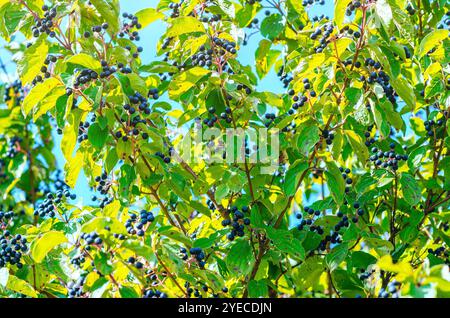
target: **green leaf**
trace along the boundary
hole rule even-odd
[[[370,265],[374,264],[377,262],[377,258],[370,254],[362,251],[354,251],[351,256],[352,266],[355,268],[365,269]]]
[[[119,290],[120,296],[123,298],[139,298],[139,296],[135,289],[129,286],[121,286]]]
[[[386,26],[389,26],[391,21],[393,17],[392,12],[390,5],[385,1],[387,0],[377,0],[375,4],[375,10],[377,14],[381,19]]]
[[[103,229],[107,226],[111,229],[112,232],[120,234],[126,234],[127,232],[124,226],[117,218],[109,217],[96,217],[91,220],[83,225],[81,229],[81,232],[88,233],[95,231],[97,231]]]
[[[141,29],[145,28],[147,26],[155,21],[159,19],[163,19],[164,18],[164,14],[158,11],[153,8],[148,8],[138,11],[135,15],[138,19],[138,20],[141,25]]]
[[[41,263],[47,254],[54,248],[59,245],[68,241],[66,237],[62,232],[56,231],[49,231],[34,240],[31,247],[31,255],[33,259],[36,263]]]
[[[402,173],[401,176],[400,181],[401,187],[403,194],[404,199],[409,203],[407,204],[413,205],[417,204],[421,199],[421,189],[418,183],[415,179],[414,177],[407,173]]]
[[[38,41],[25,50],[24,54],[21,56],[17,62],[17,71],[23,84],[29,84],[40,72],[41,67],[44,65],[44,62],[47,57],[49,49],[44,37],[40,37]],[[49,89],[44,89],[44,87],[41,87],[41,91],[40,93],[41,97],[45,96]],[[37,105],[38,99],[34,101]]]
[[[35,108],[34,106],[33,117],[33,121],[36,122],[36,120],[49,111],[55,107],[59,98],[65,94],[65,90],[63,86],[57,86],[51,90],[44,99],[41,100]]]
[[[267,283],[263,280],[251,280],[248,284],[249,297],[253,298],[266,297],[268,296],[268,288]]]
[[[173,99],[177,99],[183,94],[196,85],[197,82],[211,72],[211,71],[205,69],[200,67],[195,67],[181,73],[172,79],[171,83],[169,85],[169,97]]]
[[[290,196],[294,195],[297,189],[297,185],[299,181],[301,175],[308,167],[308,165],[306,161],[298,159],[290,166],[286,174],[285,181],[283,185],[286,196]]]
[[[273,241],[273,243],[277,249],[301,260],[305,259],[305,251],[300,241],[292,236],[292,233],[286,230],[272,228],[268,227],[266,230],[269,238]]]
[[[348,251],[348,247],[346,243],[342,243],[342,244],[335,247],[331,250],[329,254],[326,255],[325,260],[327,265],[331,272],[338,268],[340,264],[344,261],[347,255]]]
[[[279,36],[280,34],[284,29],[283,17],[279,14],[271,14],[262,21],[260,29],[263,36],[268,38],[271,40],[273,40]]]
[[[66,59],[66,63],[76,64],[77,65],[82,66],[89,69],[97,71],[101,70],[101,65],[98,59],[95,58],[90,55],[83,53],[78,53],[80,54],[70,56],[70,57]]]
[[[391,84],[397,93],[402,99],[410,108],[412,110],[415,108],[416,104],[416,99],[414,93],[413,88],[407,81],[400,77],[395,79],[391,79]]]
[[[91,124],[88,130],[88,139],[95,148],[100,149],[104,146],[105,143],[108,136],[108,130],[106,129],[101,129],[100,125],[97,123]]]
[[[312,148],[320,139],[319,133],[319,129],[317,126],[313,125],[304,125],[298,135],[297,142],[296,142],[298,150],[304,155],[308,155],[308,154]]]
[[[184,34],[195,33],[205,33],[205,29],[202,23],[198,19],[191,17],[185,16],[187,17],[181,17],[174,19],[166,34],[167,37],[174,37],[179,36]]]
[[[338,206],[342,205],[344,197],[345,189],[345,185],[344,180],[340,171],[336,164],[330,161],[326,162],[327,168],[325,174],[327,182],[330,192]]]
[[[278,50],[270,50],[272,42],[268,40],[264,39],[259,42],[259,45],[255,53],[256,66],[256,70],[259,78],[262,79],[269,71],[274,64],[281,52]]]
[[[431,82],[425,87],[425,93],[424,97],[427,99],[428,99],[437,95],[438,94],[442,93],[444,90],[444,84],[441,79],[437,76],[433,78],[432,78]]]
[[[440,42],[449,37],[449,31],[444,29],[435,29],[424,37],[421,42],[417,53],[419,58],[423,57],[426,54],[432,49],[440,43]]]
[[[28,282],[17,277],[13,275],[9,275],[8,282],[6,288],[8,289],[27,296],[30,297],[36,298],[39,296],[38,295],[35,290]]]
[[[361,137],[353,131],[351,130],[345,130],[345,134],[352,147],[356,154],[359,160],[364,163],[366,162],[369,156],[367,148],[364,143]]]
[[[335,1],[334,12],[334,19],[335,23],[339,28],[343,24],[345,16],[346,9],[348,5],[353,1],[351,0],[337,0]]]
[[[78,151],[75,155],[75,156],[69,159],[66,163],[64,167],[65,173],[66,171],[66,176],[65,180],[68,186],[72,188],[74,188],[78,179],[79,174],[83,166],[83,162],[84,156],[82,152]]]
[[[108,31],[111,31],[111,33],[116,33],[119,29],[119,15],[120,9],[119,0],[91,0],[90,2],[96,9],[103,19],[104,22],[108,22],[109,26]]]
[[[53,89],[54,88],[63,84],[57,79],[52,77],[40,83],[33,87],[24,99],[22,106],[22,111],[25,117],[29,114],[34,107],[45,97],[50,94]]]
[[[251,271],[252,252],[250,244],[248,240],[239,240],[233,245],[229,251],[228,255],[226,257],[226,261],[227,267],[231,270],[237,270],[243,273],[247,273]]]
[[[61,142],[61,149],[64,156],[68,160],[72,159],[72,154],[74,150],[77,140],[79,125],[81,119],[82,111],[79,109],[75,109],[68,115],[67,119],[67,123],[63,130],[63,136]]]

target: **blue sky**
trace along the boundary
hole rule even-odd
[[[161,21],[156,21],[140,32],[141,39],[140,44],[144,49],[144,53],[140,56],[144,64],[153,61],[157,57],[156,52],[156,45],[159,38],[164,32],[166,28],[166,24]],[[254,53],[258,44],[262,37],[257,35],[251,37],[247,46],[242,46],[239,51],[239,58],[242,64],[247,65],[254,65]],[[156,7],[158,0],[120,0],[121,12],[135,13],[142,9],[150,7]],[[279,93],[286,91],[273,70],[258,84],[258,90],[264,90]],[[74,192],[78,195],[78,200],[82,200],[81,205],[94,203],[91,200],[92,193],[89,191],[89,187],[86,179],[81,172]],[[317,4],[312,5],[308,10],[310,17],[323,14],[330,17],[333,17],[333,4],[332,0],[327,0],[324,6]],[[11,78],[15,78],[15,66],[11,61],[11,56],[3,47],[6,43],[0,38],[0,56]],[[59,167],[63,169],[65,161],[59,146],[61,137],[54,133],[55,143],[55,153]],[[258,17],[260,21],[264,18],[264,9]],[[0,80],[5,80],[1,76]]]

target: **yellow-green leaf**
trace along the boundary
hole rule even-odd
[[[42,261],[51,250],[57,246],[68,241],[66,237],[62,232],[56,231],[50,231],[33,241],[31,249],[31,255],[33,259],[36,263],[41,263]]]
[[[17,70],[20,78],[23,84],[27,84],[31,83],[34,78],[40,73],[40,70],[47,56],[48,52],[48,45],[41,37],[38,41],[25,50],[24,54],[21,57],[17,62]],[[44,94],[49,91],[43,91],[42,93]]]
[[[183,34],[199,32],[205,33],[205,29],[202,23],[197,19],[193,17],[181,17],[176,19],[175,19],[172,24],[169,28],[166,35],[168,37],[173,37],[178,36]]]
[[[425,36],[422,40],[420,44],[418,54],[419,58],[421,58],[441,41],[449,37],[449,32],[448,30],[440,29],[436,29],[430,33]]]
[[[94,70],[98,70],[101,69],[101,65],[99,61],[93,57],[89,55],[84,53],[79,53],[81,54],[74,55],[70,57],[66,60],[66,63],[70,63],[75,64],[86,67],[86,68]]]
[[[139,23],[141,24],[141,28],[144,28],[156,20],[164,18],[164,14],[160,12],[159,12],[153,8],[148,8],[138,11],[135,15],[138,19]]]
[[[335,2],[334,15],[334,20],[337,26],[340,27],[340,26],[344,21],[346,10],[347,7],[350,2],[352,2],[352,0],[338,0]]]
[[[25,98],[22,104],[22,112],[26,117],[36,105],[51,92],[53,88],[63,84],[57,79],[52,77],[48,79],[43,82],[38,84],[34,87],[33,87]]]

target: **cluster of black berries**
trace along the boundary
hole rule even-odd
[[[219,14],[213,14],[208,17],[207,16],[203,16],[201,19],[202,22],[207,23],[211,23],[220,21],[222,18],[223,17]]]
[[[202,45],[199,50],[201,51],[191,56],[192,61],[192,65],[195,66],[197,65],[201,67],[205,66],[208,67],[212,65],[214,49],[210,49],[206,50],[204,45]]]
[[[129,257],[127,261],[128,261],[128,263],[133,265],[138,269],[143,269],[144,265],[143,263],[137,260],[135,259],[137,258],[130,256],[132,257]]]
[[[325,0],[303,0],[302,3],[303,6],[306,7],[313,5],[315,3],[320,5],[324,5],[325,4]]]
[[[292,104],[292,108],[293,110],[297,110],[301,107],[303,107],[308,100],[308,97],[299,93],[300,94],[295,95],[295,91],[294,90],[290,90],[289,93],[289,95],[293,95],[292,100],[295,102]]]
[[[14,216],[14,211],[4,212],[0,210],[0,228],[5,228],[9,222]]]
[[[154,216],[152,212],[149,212],[145,210],[141,210],[139,214],[139,219],[136,214],[132,213],[130,216],[130,218],[126,221],[125,226],[126,228],[128,233],[132,235],[136,234],[138,236],[143,237],[145,234],[145,225],[154,221]]]
[[[43,81],[44,78],[48,78],[52,75],[51,74],[49,70],[49,65],[50,63],[54,63],[57,61],[57,57],[53,55],[50,56],[48,56],[44,61],[44,65],[40,68],[41,74],[36,75],[34,79],[33,79],[31,83],[32,85],[33,86],[40,82],[44,82]]]
[[[378,167],[386,168],[391,167],[391,169],[395,171],[398,170],[398,166],[401,161],[405,161],[409,158],[407,154],[402,155],[398,154],[394,151],[395,147],[395,143],[390,143],[390,151],[383,152],[382,150],[375,147],[372,148],[373,155],[369,159]]]
[[[328,130],[326,129],[325,128],[322,132],[322,136],[325,140],[327,145],[331,145],[334,139],[334,134]]]
[[[164,38],[163,42],[161,46],[161,47],[163,50],[167,49],[172,39],[172,37],[166,37],[168,38]],[[169,58],[167,54],[164,59],[164,61],[168,61]]]
[[[369,73],[369,76],[366,80],[365,76],[361,75],[360,80],[369,84],[378,83],[382,87],[387,99],[394,105],[396,104],[396,94],[393,88],[390,84],[390,77],[383,71],[380,63],[370,58],[366,58],[365,63],[366,67],[374,69]]]
[[[319,22],[323,20],[324,21],[328,21],[329,19],[329,17],[324,15],[325,14],[320,14],[322,15],[312,17],[312,22]]]
[[[390,296],[394,297],[398,297],[399,288],[401,284],[401,283],[397,281],[393,281],[388,284],[387,289],[381,288],[378,295],[378,298],[389,298]]]
[[[264,117],[265,117],[266,120],[265,125],[267,127],[268,127],[273,123],[276,118],[276,115],[273,113],[266,113]]]
[[[144,291],[144,294],[142,298],[167,298],[167,294],[158,290],[148,289]]]
[[[351,16],[355,10],[361,7],[361,2],[359,0],[355,0],[348,4],[346,10],[346,14],[347,16]]]
[[[203,269],[205,265],[206,264],[204,260],[205,258],[205,254],[201,248],[197,247],[192,247],[194,248],[191,248],[189,252],[190,252],[191,256],[194,256],[196,261],[197,261],[200,268]]]
[[[242,91],[243,91],[248,95],[250,95],[252,92],[251,88],[250,88],[243,84],[238,84],[237,86],[237,90]]]
[[[88,139],[88,128],[90,127],[90,123],[89,121],[83,122],[81,121],[79,125],[78,134],[78,135],[77,139],[80,144],[83,141]]]
[[[32,32],[34,37],[39,37],[39,35],[45,33],[51,37],[53,37],[52,38],[56,36],[56,34],[53,30],[55,24],[53,20],[57,17],[57,12],[56,8],[51,8],[51,9],[46,5],[42,5],[42,9],[44,12],[44,18],[35,18],[35,24],[32,28]]]
[[[450,11],[447,11],[444,17],[443,25],[442,23],[438,25],[438,29],[444,29],[444,25],[448,27],[450,27]]]
[[[193,293],[194,295],[194,297],[201,298],[202,298],[202,295],[198,288],[192,288],[190,283],[187,280],[185,283],[186,292],[189,298],[193,297],[192,296]],[[208,292],[209,288],[205,285],[204,285],[200,287],[204,292]]]
[[[38,205],[38,209],[35,210],[34,213],[35,216],[43,217],[48,216],[51,218],[55,217],[58,205],[62,203],[65,198],[67,199],[76,200],[76,194],[70,192],[68,187],[63,190],[57,190],[55,194],[49,193],[46,194],[46,197],[43,202]]]
[[[142,26],[139,22],[137,17],[131,14],[125,13],[122,14],[122,15],[124,19],[128,19],[131,21],[127,22],[124,22],[123,25],[121,32],[119,32],[119,37],[123,37],[128,34],[128,38],[132,41],[139,41],[140,37],[138,31],[134,30],[133,32],[132,28],[141,29]]]
[[[179,9],[181,5],[182,4],[176,3],[171,2],[168,6],[172,11],[170,15],[171,18],[175,18],[179,17],[180,13]]]
[[[19,234],[13,237],[7,229],[0,238],[0,268],[5,267],[8,263],[11,265],[16,265],[19,269],[23,267],[23,265],[21,262],[22,252],[27,252],[28,248],[26,244],[27,243],[27,239]]]
[[[282,128],[282,132],[286,132],[284,133],[291,132],[293,134],[297,133],[296,132],[295,127],[296,129],[296,124],[293,120],[291,123]],[[288,112],[291,116],[293,114],[293,110],[291,108]],[[291,109],[292,110],[292,114],[291,111]]]
[[[107,30],[109,26],[108,23],[105,22],[100,25],[93,26],[91,29],[93,31],[91,32],[98,33],[102,32],[102,30]],[[86,38],[87,33],[85,31],[84,35]],[[89,37],[88,35],[87,37]]]
[[[87,233],[82,233],[81,232],[80,239],[84,240],[87,245],[101,245],[103,242],[102,238],[98,235],[98,233],[94,231],[95,232]]]
[[[342,239],[339,233],[335,231],[336,232],[332,232],[331,235],[326,235],[324,239],[320,242],[318,247],[317,249],[321,251],[325,251],[327,246],[328,242],[332,244],[337,244],[342,243]]]
[[[108,179],[108,174],[105,172],[103,172],[101,176],[98,176],[94,179],[97,184],[96,190],[102,194],[102,195],[106,195],[111,186],[111,182]]]
[[[330,41],[328,39],[333,32],[334,28],[334,26],[330,23],[325,23],[321,28],[317,28],[311,35],[310,38],[314,40],[318,39],[319,35],[322,35],[319,40],[320,44],[316,47],[314,49],[315,53],[321,53],[327,46]]]
[[[4,99],[3,99],[5,103],[13,99],[14,96],[15,100],[15,106],[19,106],[23,100],[24,99],[22,83],[18,80],[16,80],[10,84],[6,85],[4,91]]]
[[[76,77],[74,83],[74,87],[77,88],[97,79],[98,78],[98,74],[94,71],[89,69],[85,69],[81,70],[75,69],[75,73],[79,73]],[[67,90],[65,94],[69,95],[72,93],[71,90]]]
[[[411,3],[408,3],[406,7],[406,9],[409,15],[411,15],[411,16],[415,14],[416,10],[412,7]]]
[[[231,112],[232,114],[231,109],[230,107],[226,107],[225,110],[225,112],[223,112],[220,114],[220,118],[224,120],[228,123],[231,123],[232,121]]]
[[[293,79],[294,78],[290,75],[286,73],[284,73],[284,66],[282,66],[277,73],[277,75],[280,81],[283,83],[283,87],[286,88],[288,87],[290,83]]]
[[[438,131],[441,127],[445,127],[445,121],[446,117],[445,116],[440,119],[436,121],[432,120],[426,121],[424,123],[425,130],[427,131],[427,135],[430,139],[436,136],[437,137],[439,136]]]
[[[216,207],[212,201],[208,199],[206,203],[207,203],[208,208],[212,211],[215,211]]]
[[[99,74],[100,78],[106,78],[113,74],[117,72],[117,68],[114,66],[109,66],[107,62],[108,61],[102,60],[101,63],[102,68],[102,72]],[[95,71],[93,74],[91,71],[92,77],[91,75],[92,79],[97,79]],[[122,73],[123,71],[123,66],[122,68]],[[128,71],[129,70],[125,71],[128,72]]]
[[[302,219],[298,226],[297,227],[298,230],[303,230],[305,226],[310,226],[310,230],[314,232],[315,231],[317,231],[321,236],[324,232],[321,227],[313,225],[313,220],[315,217],[319,217],[321,215],[321,211],[308,207],[304,207],[305,212],[311,217],[307,219],[302,217],[304,216],[300,213],[297,213],[296,216],[297,219]]]
[[[246,0],[247,3],[251,5],[253,5],[258,2],[261,2],[263,0]]]
[[[450,261],[449,256],[450,254],[448,249],[447,249],[443,246],[442,246],[433,250],[432,248],[428,249],[428,253],[435,256],[435,257],[442,258],[444,259],[445,263],[445,264],[450,265]]]
[[[236,236],[241,237],[245,236],[244,230],[246,226],[250,225],[250,219],[245,217],[244,213],[248,213],[249,209],[247,206],[243,206],[240,212],[236,206],[232,206],[230,213],[232,217],[231,219],[224,219],[222,222],[222,226],[226,227],[227,226],[231,226],[232,228],[231,232],[227,234],[227,240],[233,241]]]
[[[73,257],[70,262],[72,265],[80,267],[81,265],[85,263],[86,260],[84,256],[82,255],[74,257]]]
[[[350,176],[351,170],[348,168],[339,167],[339,169],[342,174],[342,176],[346,183],[345,192],[345,193],[349,193],[350,191],[350,186],[353,182],[353,181]]]
[[[7,150],[5,154],[7,158],[14,158],[18,153],[20,148],[20,144],[23,140],[22,138],[17,136],[13,136],[13,137],[9,139],[8,146]]]
[[[126,236],[122,234],[115,233],[114,232],[113,237],[119,240],[125,240],[126,238]]]
[[[139,93],[137,91],[134,95],[128,96],[130,103],[131,104],[126,104],[123,106],[124,110],[128,112],[131,115],[135,114],[136,110],[140,111],[147,115],[149,115],[151,111],[150,112],[149,104],[144,96],[143,96]],[[136,108],[137,105],[137,109]]]
[[[132,73],[132,69],[123,64],[124,63],[119,62],[117,65],[117,67],[121,73],[125,74],[129,74]],[[138,49],[139,51],[139,48]]]
[[[100,194],[105,196],[101,199],[100,206],[98,207],[103,208],[107,205],[113,201],[113,198],[107,196],[109,190],[112,184],[110,180],[108,180],[108,176],[106,172],[103,172],[101,176],[99,176],[95,177],[96,186],[95,188]],[[92,201],[96,201],[99,199],[95,195],[91,197]]]
[[[375,269],[367,271],[366,272],[363,268],[361,271],[362,272],[360,276],[359,274],[359,279],[363,281],[364,281],[370,278],[376,271]]]
[[[150,97],[155,100],[159,99],[159,93],[157,88],[152,88],[150,89],[149,90],[149,91],[147,95],[148,97],[152,96]]]
[[[197,247],[194,247],[189,250],[189,254],[196,260],[200,268],[203,269],[206,263],[204,260],[205,258],[205,254],[202,249]],[[188,252],[186,248],[180,248],[180,253],[182,257],[183,260],[188,260],[189,258]]]
[[[82,296],[83,290],[83,286],[86,280],[86,278],[85,276],[81,276],[77,281],[71,281],[67,284],[68,292],[68,298],[74,298]]]
[[[0,159],[0,179],[6,178],[7,174],[6,176],[5,166],[6,168],[5,160],[1,158]]]
[[[155,155],[161,158],[164,162],[164,163],[169,164],[171,161],[170,154],[167,156],[165,156],[161,151],[160,153],[159,151],[155,153]],[[170,148],[169,151],[170,152],[171,152]]]
[[[374,143],[376,142],[375,138],[371,137],[371,131],[372,131],[374,126],[373,125],[369,125],[371,126],[368,126],[367,130],[364,135],[365,135],[366,141],[365,139],[365,144],[368,148],[369,147]],[[369,102],[366,106],[367,110],[370,111],[370,105]]]

